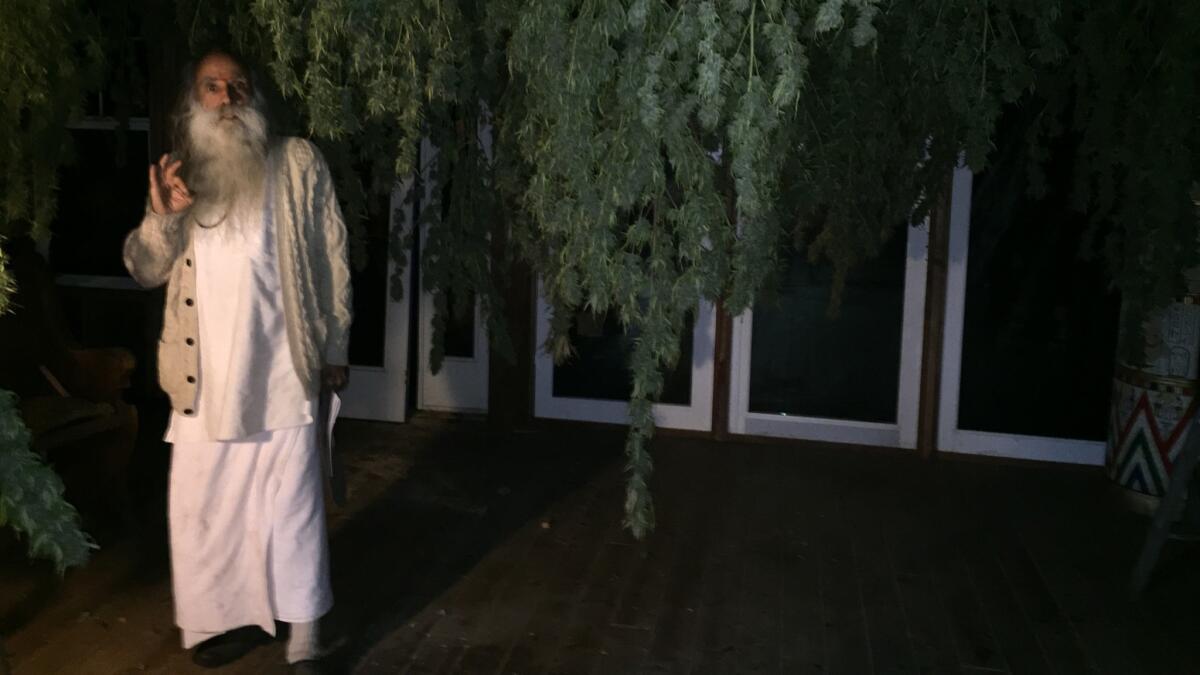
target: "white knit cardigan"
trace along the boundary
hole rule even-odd
[[[285,138],[274,141],[268,159],[269,178],[274,181],[272,210],[278,249],[279,269],[288,339],[298,377],[310,396],[316,396],[321,384],[320,372],[323,365],[346,365],[352,312],[350,274],[347,258],[346,230],[327,166],[316,146],[301,138]],[[199,325],[195,299],[196,279],[191,233],[194,222],[187,211],[168,216],[157,215],[148,208],[140,226],[129,234],[124,245],[124,263],[135,280],[147,289],[167,284],[163,328],[158,350],[159,382],[177,412],[192,415],[196,406],[199,359]]]

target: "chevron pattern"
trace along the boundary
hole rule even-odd
[[[1114,378],[1107,453],[1107,466],[1110,477],[1122,487],[1156,497],[1165,493],[1173,465],[1186,439],[1186,429],[1197,408],[1195,387],[1148,378],[1144,373],[1138,378]]]

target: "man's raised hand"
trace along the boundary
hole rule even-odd
[[[149,169],[150,197],[152,211],[160,215],[171,215],[187,209],[192,204],[192,196],[185,183],[178,175],[178,171],[182,164],[179,160],[171,162],[165,153],[156,164],[152,164]]]

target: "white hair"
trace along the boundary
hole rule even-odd
[[[245,104],[226,104],[214,109],[206,109],[193,96],[182,121],[186,130],[187,154],[185,161],[188,187],[194,198],[192,213],[197,223],[203,227],[214,227],[223,223],[239,220],[236,216],[251,213],[262,207],[268,142],[268,128],[260,97],[256,96]]]

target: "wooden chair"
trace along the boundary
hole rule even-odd
[[[17,287],[11,313],[0,317],[0,387],[15,392],[20,398],[20,412],[33,437],[33,449],[43,455],[59,472],[67,486],[68,496],[79,508],[101,505],[113,508],[123,516],[128,514],[128,470],[137,435],[138,417],[136,408],[121,399],[136,365],[134,358],[127,350],[106,348],[92,349],[75,347],[65,329],[52,273],[27,237],[5,241],[4,246]]]

